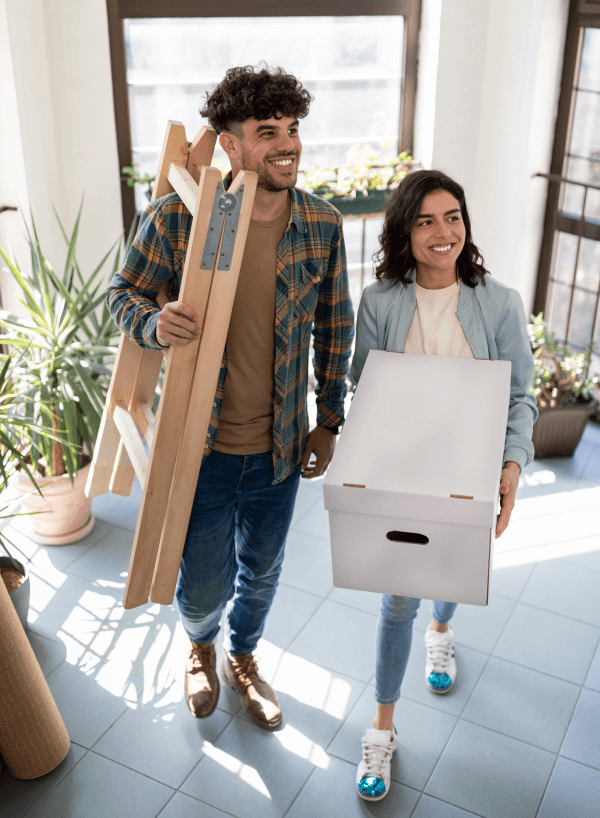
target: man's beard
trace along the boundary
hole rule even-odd
[[[283,190],[287,190],[295,186],[297,179],[297,164],[294,168],[294,171],[287,181],[279,180],[275,179],[264,164],[257,168],[249,166],[251,164],[243,147],[242,148],[242,166],[244,170],[252,170],[258,174],[258,179],[257,186],[269,192],[278,192]],[[294,160],[297,158],[297,153],[286,155],[280,158],[287,158],[293,156]]]

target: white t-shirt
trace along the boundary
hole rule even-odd
[[[460,282],[456,282],[448,287],[441,289],[426,289],[415,283],[417,307],[408,334],[404,352],[462,357],[474,357],[461,325],[456,315],[460,290]]]

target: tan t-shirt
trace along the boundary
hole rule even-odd
[[[280,216],[269,222],[251,220],[248,232],[227,338],[228,363],[224,394],[214,446],[215,450],[232,454],[256,454],[273,450],[273,422],[276,278],[277,270],[277,249],[289,222],[290,200]]]
[[[460,290],[460,282],[456,282],[448,287],[440,289],[426,289],[415,283],[417,307],[408,334],[404,352],[463,357],[474,357],[461,325],[456,315]]]

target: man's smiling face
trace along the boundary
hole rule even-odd
[[[248,119],[242,125],[243,136],[240,140],[241,166],[244,170],[253,171],[258,174],[258,186],[270,192],[274,192],[292,188],[296,183],[299,163],[302,147],[298,131],[298,118],[285,116],[280,118],[272,117],[266,120]]]

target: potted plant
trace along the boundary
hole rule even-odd
[[[94,524],[90,501],[84,494],[94,443],[97,436],[111,372],[106,363],[117,353],[113,341],[117,330],[104,302],[104,287],[98,277],[116,246],[111,248],[88,278],[84,279],[76,259],[76,245],[81,213],[81,207],[70,237],[56,216],[67,246],[65,268],[59,277],[43,254],[34,223],[29,237],[33,271],[28,277],[1,247],[0,253],[18,287],[20,299],[28,314],[27,319],[0,310],[0,325],[7,333],[1,337],[3,344],[20,350],[21,354],[9,362],[7,373],[17,391],[20,416],[34,419],[35,427],[21,427],[19,434],[23,454],[34,471],[39,494],[29,493],[29,478],[21,463],[16,479],[18,489],[25,492],[23,503],[28,510],[48,512],[32,518],[30,536],[37,542],[56,545],[75,542],[89,534]],[[111,269],[118,270],[122,245],[118,241]]]
[[[32,473],[21,452],[19,432],[25,430],[32,430],[35,425],[32,419],[20,416],[15,410],[16,390],[14,385],[7,376],[12,361],[8,357],[0,371],[0,495],[4,495],[0,499],[0,577],[7,589],[24,628],[26,627],[30,593],[29,574],[26,563],[27,558],[9,539],[4,530],[12,522],[14,518],[20,516],[21,498],[4,501],[9,479],[18,465],[29,479],[31,492],[39,492]],[[25,561],[20,561],[12,555],[9,546],[20,553]]]
[[[413,168],[413,160],[406,151],[386,162],[382,158],[380,152],[375,151],[371,144],[352,146],[347,153],[346,163],[339,168],[311,166],[305,171],[303,183],[305,187],[331,203],[344,215],[382,212],[388,195],[393,188]]]
[[[137,163],[133,163],[129,166],[126,166],[121,169],[123,174],[122,180],[125,180],[128,187],[132,188],[137,184],[141,185],[148,200],[152,199],[151,198],[155,176],[156,175],[142,174],[139,172]]]
[[[587,422],[598,404],[594,392],[598,387],[599,379],[589,374],[593,345],[593,341],[584,353],[576,353],[565,344],[557,341],[553,332],[549,331],[542,313],[532,317],[528,328],[535,365],[532,391],[536,398],[539,415],[533,430],[533,442],[536,458],[555,456],[572,456],[583,434]]]

